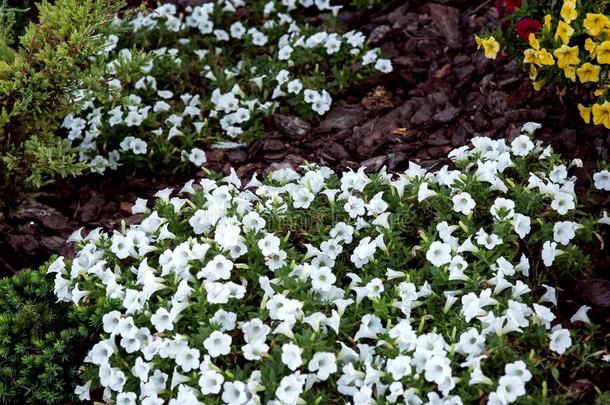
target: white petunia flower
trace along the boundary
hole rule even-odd
[[[203,345],[207,352],[211,357],[218,357],[222,355],[227,355],[231,350],[231,345],[232,337],[219,331],[215,331],[210,334],[210,336],[204,340]]]
[[[315,372],[318,378],[323,381],[327,380],[329,376],[337,371],[336,358],[333,353],[323,352],[318,352],[313,355],[312,359],[308,362],[308,370],[311,372]]]
[[[426,259],[435,266],[440,267],[451,262],[451,252],[452,250],[450,245],[446,243],[435,241],[430,246],[426,254]]]
[[[550,335],[550,342],[549,349],[561,355],[570,347],[572,346],[572,342],[570,334],[571,333],[567,330],[560,327],[553,331]]]
[[[476,205],[474,200],[469,193],[463,192],[457,194],[452,197],[453,207],[454,212],[460,212],[465,215],[469,215],[472,211]]]
[[[600,190],[610,191],[610,171],[606,170],[601,170],[603,171],[598,172],[593,175],[594,184],[597,189]]]
[[[563,252],[557,248],[557,242],[544,241],[543,248],[541,254],[543,262],[546,267],[551,267],[556,257]]]
[[[512,151],[514,155],[523,157],[528,155],[532,151],[534,150],[535,146],[528,135],[520,135],[512,141],[511,145]]]
[[[555,194],[555,195],[551,203],[551,207],[561,215],[565,215],[571,210],[575,208],[574,197],[571,195],[564,192],[559,192]]]
[[[201,373],[198,381],[201,392],[204,395],[219,394],[223,383],[224,379],[223,375],[213,370],[206,370]]]
[[[282,352],[281,359],[282,363],[286,365],[290,370],[294,371],[299,368],[302,364],[302,360],[301,356],[302,350],[299,346],[290,343],[282,345]]]

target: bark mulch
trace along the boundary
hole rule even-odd
[[[475,47],[473,35],[498,24],[496,11],[491,1],[452,0],[435,2],[405,1],[398,6],[380,14],[347,11],[340,14],[340,19],[347,27],[360,29],[393,60],[394,73],[371,77],[342,97],[336,97],[332,110],[319,122],[306,121],[298,117],[278,114],[267,122],[265,137],[242,149],[209,151],[207,168],[227,173],[232,166],[242,178],[283,167],[296,167],[306,161],[317,162],[337,170],[364,166],[373,171],[385,166],[392,171],[404,170],[410,160],[432,170],[447,164],[446,155],[451,149],[465,144],[474,136],[507,137],[509,141],[518,135],[523,122],[534,121],[544,124],[538,137],[551,145],[566,158],[580,158],[585,162],[579,177],[586,179],[598,160],[607,160],[610,147],[610,131],[582,123],[573,101],[553,89],[535,92],[515,61],[506,59],[488,60]],[[51,254],[72,255],[72,249],[63,242],[78,227],[115,229],[123,219],[128,225],[141,219],[130,214],[131,205],[137,196],[150,196],[161,187],[182,185],[190,176],[159,179],[154,176],[119,172],[102,177],[93,175],[62,181],[41,191],[10,218],[0,217],[0,274],[9,275],[39,265]],[[610,248],[599,245],[591,246],[593,277],[566,288],[567,306],[576,308],[582,303],[592,305],[595,317],[610,324]],[[610,198],[596,203],[610,208]]]

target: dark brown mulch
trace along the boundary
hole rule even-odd
[[[277,115],[269,120],[265,136],[246,148],[227,151],[215,150],[208,152],[208,168],[226,173],[232,165],[241,177],[282,167],[295,167],[306,161],[315,161],[338,170],[365,165],[371,172],[384,166],[393,171],[403,170],[411,160],[433,170],[447,163],[446,156],[451,149],[465,144],[474,136],[506,137],[510,140],[518,134],[523,122],[538,121],[545,126],[539,136],[567,158],[581,158],[585,164],[580,177],[592,171],[597,160],[607,160],[610,147],[610,132],[603,128],[588,126],[581,122],[573,102],[562,98],[551,90],[536,93],[515,62],[505,59],[490,61],[475,49],[473,35],[499,23],[492,2],[456,1],[406,2],[391,11],[372,16],[357,12],[343,12],[340,17],[346,26],[363,30],[394,62],[394,73],[371,77],[343,97],[337,98],[331,111],[320,122],[309,122],[293,116]],[[137,196],[150,196],[156,189],[182,184],[187,178],[171,178],[160,180],[155,177],[117,173],[106,177],[92,176],[62,181],[40,192],[32,202],[24,204],[16,215],[10,218],[0,217],[0,274],[11,274],[25,268],[37,266],[54,253],[70,256],[70,248],[64,243],[69,234],[79,227],[113,229],[124,219],[128,223],[139,220],[130,213],[131,204]],[[596,257],[592,267],[599,280],[582,280],[578,291],[595,289],[597,298],[578,298],[576,302],[588,302],[605,317],[610,306],[610,290],[607,271],[610,266],[608,245],[602,254],[599,246],[591,248]],[[598,204],[610,206],[607,198]]]

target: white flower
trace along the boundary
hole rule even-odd
[[[234,266],[234,264],[224,256],[219,254],[217,255],[203,267],[203,269],[196,274],[197,278],[203,278],[207,280],[214,281],[221,280],[219,279],[228,280],[231,276],[231,272]]]
[[[270,256],[279,253],[280,249],[280,239],[275,236],[276,235],[271,234],[267,234],[264,238],[258,241],[258,246],[264,256]]]
[[[207,159],[207,157],[204,151],[198,148],[192,148],[188,156],[189,161],[193,163],[193,164],[197,166],[201,166],[206,163]]]
[[[579,224],[569,221],[562,221],[555,223],[553,230],[554,237],[554,241],[561,244],[565,246],[569,244],[570,242],[576,235],[575,231],[581,227]]]
[[[532,122],[528,122],[522,126],[522,131],[531,135],[536,131],[541,128],[542,128],[542,125],[538,123]]]
[[[233,312],[229,312],[222,309],[218,309],[210,321],[214,322],[220,326],[220,331],[230,331],[234,329],[236,325],[237,314]]]
[[[550,309],[544,306],[534,303],[533,306],[535,313],[535,315],[545,327],[547,329],[551,329],[551,322],[556,318]]]
[[[255,340],[247,344],[242,347],[242,351],[246,360],[254,361],[262,359],[262,355],[267,354],[269,347],[264,341],[260,340]]]
[[[199,361],[200,353],[198,349],[192,349],[184,348],[180,350],[176,357],[176,364],[181,367],[184,372],[188,372],[199,367]]]
[[[515,213],[512,220],[510,221],[513,226],[513,228],[522,240],[531,232],[531,218],[527,216],[517,213]]]
[[[103,326],[103,330],[107,333],[113,334],[118,326],[120,320],[122,316],[120,312],[115,310],[110,312],[106,314],[102,317]]]
[[[227,355],[231,350],[231,345],[232,337],[219,331],[215,331],[210,334],[210,336],[204,340],[203,344],[208,353],[212,357],[218,357],[222,355]]]
[[[224,382],[223,387],[222,399],[224,403],[230,405],[245,404],[247,400],[247,385],[240,381],[230,381],[228,382]]]
[[[490,212],[494,218],[499,220],[506,219],[511,219],[515,213],[514,209],[516,204],[512,200],[503,198],[498,196],[494,202],[491,208],[490,207]]]
[[[276,389],[275,394],[279,401],[283,404],[296,404],[300,396],[303,391],[303,387],[305,382],[305,376],[297,372],[288,376],[283,377],[278,388]]]
[[[593,175],[594,184],[597,189],[600,190],[610,191],[610,171],[606,170],[601,170],[603,171],[598,172]]]
[[[295,79],[290,81],[287,83],[287,89],[288,93],[294,94],[298,94],[302,91],[303,87],[302,83],[299,79]]]
[[[525,394],[525,386],[524,382],[521,378],[514,376],[502,376],[499,381],[497,390],[496,392],[499,398],[507,403],[511,403],[517,400],[517,398]]]
[[[217,394],[220,392],[224,379],[223,375],[213,370],[206,370],[201,373],[198,381],[201,391],[203,395]]]
[[[545,241],[543,247],[541,254],[543,262],[546,267],[551,267],[555,259],[558,255],[563,252],[557,248],[557,243],[555,242]]]
[[[438,384],[442,383],[445,379],[451,376],[450,360],[443,356],[433,356],[430,360],[426,361],[424,368],[424,376],[427,382],[434,382]]]
[[[314,199],[314,194],[309,191],[304,187],[300,187],[293,191],[292,195],[293,203],[294,208],[308,208]]]
[[[476,234],[477,238],[476,239],[477,244],[481,245],[490,250],[494,249],[497,246],[503,243],[502,239],[494,233],[488,234],[481,228]]]
[[[375,63],[375,69],[384,73],[389,73],[393,71],[393,69],[391,61],[387,59],[378,59]]]
[[[574,197],[571,195],[563,192],[556,193],[552,202],[551,207],[561,215],[565,215],[569,211],[575,208]]]
[[[505,374],[508,376],[518,377],[525,383],[531,380],[532,376],[531,372],[527,368],[526,364],[521,360],[519,360],[513,363],[509,363],[505,365]]]
[[[451,252],[452,250],[450,245],[446,243],[435,241],[430,246],[426,254],[426,259],[436,267],[440,267],[451,262]]]
[[[332,272],[330,268],[324,266],[312,269],[310,276],[313,289],[324,291],[329,291],[332,287],[336,280],[336,276]]]
[[[602,219],[601,217],[598,221],[598,223],[608,225],[610,225],[610,217],[607,212],[607,211],[604,210],[602,214]]]
[[[119,405],[136,405],[137,401],[136,402],[137,395],[133,392],[122,392],[117,395],[116,400],[116,404]]]
[[[88,380],[84,385],[78,385],[75,387],[74,394],[82,401],[90,401],[90,389],[92,384],[92,380]]]
[[[411,374],[411,368],[410,364],[411,358],[408,356],[400,355],[395,358],[388,360],[386,369],[392,376],[395,381],[400,381],[404,377]]]
[[[457,194],[452,197],[453,207],[454,212],[460,212],[465,215],[469,215],[472,211],[476,205],[474,200],[469,193],[465,192],[460,192],[462,193]]]
[[[114,348],[105,340],[95,344],[89,352],[87,356],[93,364],[102,365],[107,363],[110,357],[114,352]]]
[[[125,259],[130,255],[132,250],[134,246],[133,241],[129,238],[120,234],[115,234],[112,238],[112,242],[111,251],[115,254],[117,258],[121,259]]]
[[[428,198],[433,196],[437,194],[437,192],[428,188],[428,183],[424,182],[420,184],[418,191],[418,202],[421,202]]]
[[[316,352],[313,356],[308,365],[308,370],[311,372],[315,372],[318,378],[323,381],[327,380],[329,376],[337,371],[336,358],[333,353],[325,352]]]
[[[570,319],[570,322],[574,322],[579,321],[585,323],[591,323],[591,321],[588,316],[587,313],[592,308],[586,305],[582,305],[577,311]]]
[[[158,332],[163,332],[166,330],[173,330],[174,326],[173,321],[174,323],[174,316],[166,309],[160,306],[150,319],[152,324]]]
[[[561,328],[556,328],[550,335],[550,342],[549,349],[561,355],[572,345],[570,333],[568,330]]]
[[[515,138],[511,144],[512,151],[514,155],[519,156],[527,156],[534,148],[535,146],[528,135],[521,135]]]
[[[345,210],[351,218],[355,218],[359,216],[363,216],[365,213],[365,204],[363,200],[357,197],[353,196],[349,196],[347,201],[344,206]]]
[[[282,363],[286,365],[290,370],[294,371],[302,365],[302,360],[301,355],[302,349],[298,346],[294,344],[289,343],[282,346],[282,352],[281,359]]]

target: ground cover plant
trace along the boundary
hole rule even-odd
[[[163,171],[203,165],[206,161],[205,149],[212,145],[222,148],[234,148],[259,137],[263,129],[263,118],[276,111],[292,111],[307,117],[321,116],[330,110],[333,95],[346,90],[358,80],[375,71],[392,72],[391,62],[381,57],[378,50],[367,48],[365,35],[357,31],[341,32],[332,16],[342,8],[328,1],[257,1],[216,1],[188,8],[183,12],[173,4],[164,4],[149,12],[142,12],[131,18],[116,22],[123,35],[108,37],[108,45],[97,62],[106,67],[105,90],[95,92],[83,91],[81,111],[67,116],[63,124],[71,146],[78,148],[80,161],[88,163],[92,171],[102,173],[107,169],[116,169],[120,164]],[[324,28],[304,22],[304,12],[327,13]]]
[[[521,2],[509,1],[505,4],[499,3],[498,7],[499,11],[508,13],[506,23],[500,28],[480,38],[476,38],[478,44],[484,47],[486,57],[495,58],[501,49],[521,60],[528,71],[535,89],[539,90],[544,86],[557,86],[561,89],[567,88],[576,88],[578,92],[576,97],[581,97],[578,108],[583,121],[610,129],[610,104],[607,84],[610,42],[609,37],[610,22],[607,3],[603,1],[587,1],[563,0],[559,1],[541,1]]]
[[[590,371],[604,381],[608,376],[610,356],[588,318],[588,307],[582,306],[569,320],[583,327],[569,331],[556,319],[557,283],[586,275],[590,260],[581,247],[602,241],[610,223],[607,212],[584,214],[575,193],[577,160],[568,163],[532,137],[538,125],[528,123],[523,133],[511,142],[480,137],[449,154],[456,167],[430,172],[415,164],[397,176],[382,171],[368,176],[362,169],[337,175],[327,168],[309,164],[302,175],[290,169],[276,170],[267,181],[241,182],[233,172],[229,177],[187,182],[176,197],[172,189],[160,190],[152,207],[146,199],[137,200],[132,211],[147,214],[141,223],[107,233],[97,230],[84,237],[77,232],[72,238],[80,244],[75,260],[57,259],[47,270],[54,274],[57,299],[75,304],[78,308],[108,308],[102,319],[103,334],[84,359],[84,382],[75,389],[81,399],[89,399],[93,388],[102,387],[104,400],[123,404],[190,403],[222,404],[371,403],[569,403],[565,380],[570,370]],[[602,166],[592,176],[594,193],[610,191],[610,172]],[[608,393],[597,391],[599,404],[608,399]]]

